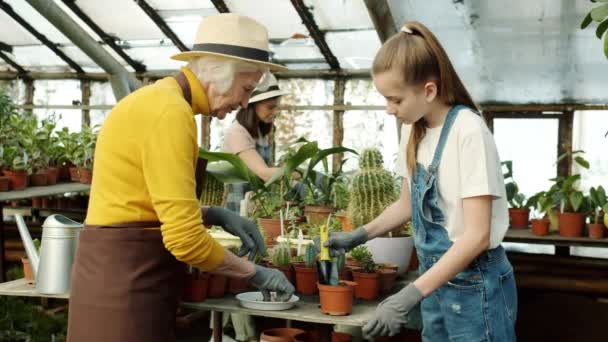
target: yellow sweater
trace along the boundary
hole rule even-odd
[[[196,123],[194,117],[195,113],[209,114],[208,102],[200,83],[188,69],[183,68],[191,88],[192,106],[185,101],[180,86],[174,78],[168,77],[140,89],[121,100],[109,114],[101,130],[97,141],[89,206],[86,222],[92,225],[103,225],[139,221],[160,221],[164,245],[178,260],[208,270],[215,269],[224,259],[224,250],[207,232],[202,223],[201,212],[195,192],[195,166],[198,152]]]

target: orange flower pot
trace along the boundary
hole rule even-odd
[[[559,213],[559,235],[565,237],[581,237],[583,233],[583,229],[585,224],[585,215],[581,213]]]
[[[357,286],[355,282],[341,281],[339,286],[334,286],[317,284],[320,297],[320,308],[322,313],[335,316],[341,316],[348,315],[352,312],[353,294]]]
[[[392,269],[384,268],[378,271],[379,279],[380,293],[385,294],[391,293],[395,283],[397,276],[397,271]]]
[[[318,281],[318,277],[316,268],[308,268],[304,266],[295,266],[295,274],[296,288],[298,292],[304,295],[313,295],[318,293],[317,283]]]
[[[208,292],[207,294],[208,298],[220,298],[224,297],[226,291],[228,280],[226,276],[218,274],[211,273],[210,275],[208,288]]]
[[[548,235],[549,232],[550,222],[548,219],[537,219],[531,221],[532,230],[533,234],[539,236],[543,236]]]
[[[523,229],[528,228],[529,224],[529,209],[523,209],[509,208],[510,224],[511,229]]]
[[[7,176],[10,180],[10,186],[12,190],[20,190],[24,189],[28,186],[29,180],[28,174],[27,171],[22,170],[18,171],[4,170],[4,175]]]
[[[204,301],[207,297],[209,278],[209,273],[202,273],[196,276],[192,274],[186,274],[184,280],[182,298],[184,301],[191,302],[200,302]]]
[[[604,236],[604,232],[605,228],[603,224],[599,223],[600,224],[589,224],[587,225],[588,229],[588,234],[590,238],[597,239],[602,239]]]
[[[316,206],[306,205],[304,210],[304,214],[308,219],[308,223],[313,223],[326,222],[329,215],[335,212],[336,208],[329,206]]]
[[[380,290],[379,279],[379,273],[375,272],[371,273],[365,273],[358,271],[353,271],[353,278],[355,283],[357,283],[357,286],[355,290],[355,297],[360,299],[369,300],[374,300],[378,298]]]
[[[59,175],[59,169],[56,167],[49,167],[47,170],[47,185],[53,185],[57,183]]]

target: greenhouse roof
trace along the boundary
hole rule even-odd
[[[200,18],[226,11],[251,16],[268,27],[274,61],[286,65],[292,70],[318,75],[329,70],[336,73],[366,75],[383,38],[389,36],[406,21],[417,20],[428,26],[439,38],[463,80],[478,101],[501,103],[562,103],[607,104],[608,95],[602,84],[608,77],[608,63],[602,51],[602,41],[595,36],[595,22],[590,29],[580,30],[580,23],[594,5],[588,0],[513,0],[508,2],[495,0],[268,0],[262,1],[240,0],[0,0],[0,71],[5,78],[40,74],[75,75],[81,77],[94,73],[109,73],[65,34],[66,27],[59,28],[48,20],[49,13],[34,5],[47,2],[58,6],[82,30],[99,44],[108,55],[130,72],[164,74],[175,70],[182,64],[169,58],[177,52],[191,47]]]

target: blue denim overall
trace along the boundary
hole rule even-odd
[[[240,201],[245,198],[245,193],[251,190],[251,188],[247,182],[242,183],[230,184],[228,194],[226,200],[225,207],[228,209],[237,213],[240,213]],[[271,165],[272,144],[263,145],[257,142],[255,148],[257,152],[261,157],[267,165]]]
[[[481,341],[516,341],[514,328],[517,311],[517,292],[512,267],[503,248],[499,247],[482,252],[467,268],[422,301],[421,308],[423,328],[422,335],[424,341],[464,341],[468,342]],[[434,265],[453,244],[449,238],[445,226],[446,221],[444,214],[438,205],[438,172],[443,150],[452,125],[458,115],[458,111],[466,107],[457,104],[449,110],[430,166],[426,169],[418,162],[411,183],[412,218],[416,251],[420,262],[420,274],[424,273]]]

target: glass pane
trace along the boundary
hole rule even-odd
[[[287,63],[285,64],[284,64],[288,69],[293,70],[327,70],[331,67],[326,63]]]
[[[552,184],[549,179],[554,178],[557,172],[555,163],[557,157],[558,119],[494,119],[494,136],[500,158],[504,161],[509,160],[513,161],[513,176],[521,191],[528,197],[540,191],[548,190]]]
[[[97,125],[102,125],[110,111],[111,110],[90,110],[90,119],[91,127],[93,127]]]
[[[342,68],[351,69],[367,69],[371,68],[373,60],[377,52],[381,45],[377,34],[375,30],[368,31],[346,32],[330,32],[326,34],[326,40],[331,50],[338,59]]]
[[[289,0],[244,1],[240,0],[226,0],[225,2],[230,11],[236,13],[249,16],[267,27],[270,38],[288,38],[297,33],[308,35],[308,32],[302,21],[293,6]],[[277,20],[277,17],[280,13],[280,20]]]
[[[50,116],[56,116],[58,120],[56,130],[60,130],[64,127],[66,127],[72,132],[78,132],[81,130],[82,120],[82,111],[77,109],[62,109],[58,110],[52,109],[37,108],[33,110],[34,114],[41,120]]]
[[[334,90],[334,82],[325,80],[313,79],[297,79],[280,79],[279,84],[280,88],[289,92],[281,98],[281,105],[287,106],[298,105],[333,105],[334,98],[333,94]]]
[[[11,81],[4,80],[0,80],[0,91],[6,94],[12,98],[13,102],[17,104],[21,104],[25,102],[25,85],[23,81],[19,80],[9,80]]]
[[[281,113],[275,120],[276,133],[275,134],[275,147],[276,153],[275,160],[278,160],[286,151],[289,146],[295,142],[298,138],[303,137],[311,141],[318,141],[319,148],[328,148],[332,146],[333,140],[333,111],[281,111]]]
[[[394,172],[397,156],[399,143],[398,138],[396,121],[394,116],[387,115],[384,111],[346,111],[343,120],[344,137],[342,145],[353,149],[359,152],[365,148],[375,147],[379,149],[383,156],[385,169]],[[354,157],[350,157],[344,166],[344,170],[349,171],[358,169],[358,159]]]
[[[271,44],[270,48],[272,52],[272,58],[281,63],[289,63],[289,61],[304,61],[320,63],[325,63],[325,59],[316,45],[311,38],[302,38],[298,39],[288,39],[279,44]]]
[[[583,191],[587,192],[590,186],[597,187],[601,185],[608,190],[608,158],[606,158],[606,146],[608,146],[608,137],[605,136],[608,130],[608,111],[576,111],[574,116],[573,135],[573,150],[585,150],[583,157],[590,163],[590,169],[581,169],[575,162],[573,167],[575,172],[580,172],[581,176],[581,181],[580,185]]]
[[[82,100],[82,92],[80,88],[80,81],[76,80],[35,80],[34,85],[35,89],[34,94],[34,105],[70,105],[74,103],[80,103]]]
[[[312,11],[315,21],[321,30],[373,28],[373,24],[370,18],[366,7],[363,1],[359,0],[323,1],[324,0],[306,0],[305,3]],[[341,15],[336,15],[338,13]]]
[[[143,61],[143,62],[149,70],[160,70],[173,69],[178,70],[185,63],[183,62],[174,60],[170,57],[180,52],[175,46],[171,45],[160,46],[157,44],[151,44],[147,46],[132,47],[132,48],[126,50],[127,52],[133,59]]]
[[[10,45],[18,45],[35,44],[39,44],[40,42],[13,19],[7,14],[4,11],[0,11],[0,23],[2,23],[2,30],[0,30],[0,41]]]
[[[231,126],[235,119],[237,111],[227,114],[226,118],[221,120],[214,118],[212,119],[210,127],[210,147],[211,151],[222,151],[223,149],[224,138],[226,130]],[[197,118],[201,117],[201,115],[196,115]],[[198,121],[199,125],[196,127],[200,127],[200,121]],[[200,140],[200,131],[199,133],[199,142]]]
[[[52,24],[25,1],[21,0],[5,0],[4,2],[10,5],[15,12],[26,21],[32,25],[37,31],[45,35],[51,42],[64,44],[66,43],[70,43],[70,40],[57,29]],[[4,31],[4,23],[11,22],[19,25],[11,17],[10,21],[1,21]],[[40,43],[37,39],[35,43]]]
[[[375,88],[372,81],[368,79],[355,79],[353,80],[347,80],[345,87],[345,103],[351,105],[374,105],[383,106],[386,104],[386,100],[382,96]]]
[[[94,20],[96,24],[102,28],[106,33],[115,35],[123,40],[162,39],[166,37],[154,23],[134,1],[114,0],[106,0],[104,1],[79,1],[78,4],[83,11]]]
[[[90,105],[112,105],[116,103],[113,91],[110,82],[91,82],[91,90]]]
[[[198,9],[206,9],[215,8],[213,4],[210,0],[148,0],[148,4],[158,11],[169,10],[184,10],[195,11]]]
[[[102,68],[97,65],[94,61],[79,48],[75,46],[71,45],[72,46],[65,46],[60,48],[67,56],[73,60],[87,72],[104,72]]]
[[[29,71],[35,71],[74,72],[66,63],[47,47],[43,45],[32,45],[30,46],[21,46],[13,48],[13,60],[20,65]]]

